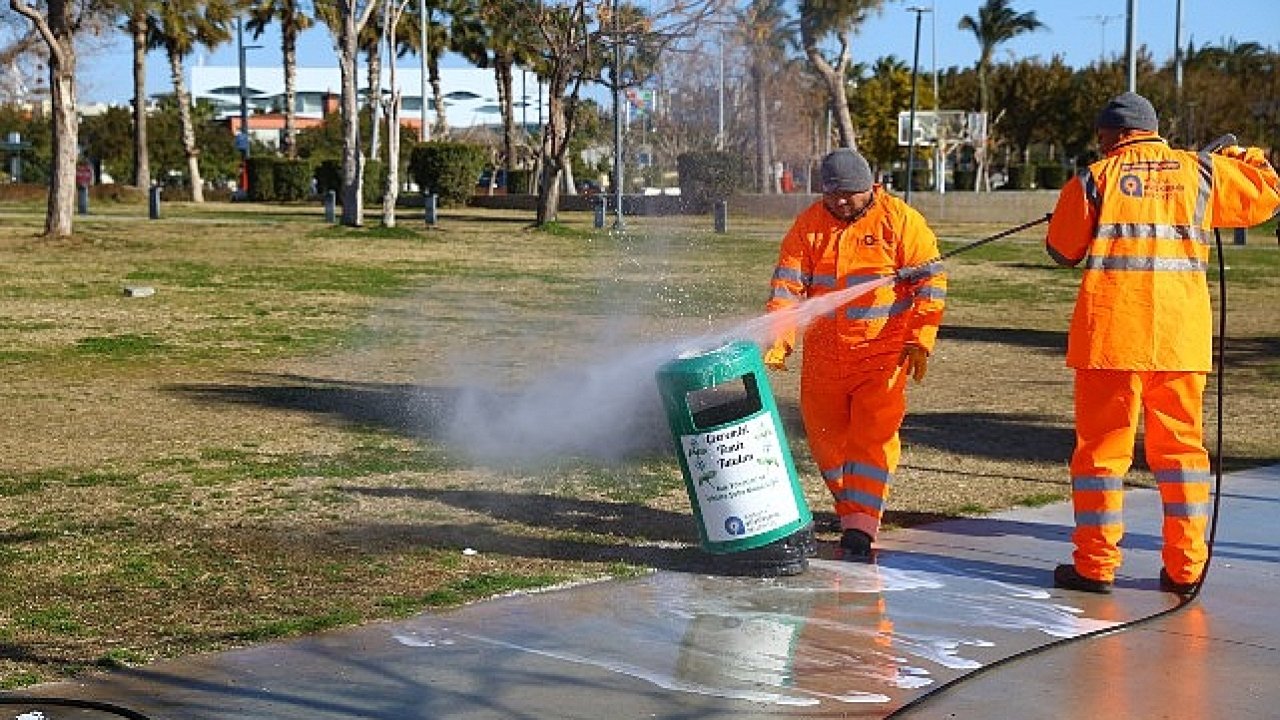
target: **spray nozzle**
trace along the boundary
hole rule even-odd
[[[1213,153],[1227,147],[1233,146],[1238,144],[1237,136],[1232,133],[1226,133],[1212,141],[1202,149],[1202,152]]]

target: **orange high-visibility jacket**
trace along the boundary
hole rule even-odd
[[[1068,336],[1067,365],[1079,369],[1208,372],[1211,368],[1212,318],[1205,273],[1210,256],[1214,227],[1248,227],[1267,220],[1280,204],[1277,174],[1257,148],[1233,148],[1222,154],[1174,150],[1155,134],[1142,134],[1117,146],[1106,157],[1090,165],[1061,190],[1047,233],[1046,248],[1060,265],[1074,266],[1084,260],[1082,280]]]
[[[850,223],[835,218],[819,200],[801,213],[783,238],[766,308],[769,312],[793,306],[802,301],[887,276],[904,267],[922,266],[911,274],[911,281],[885,285],[812,322],[805,332],[805,360],[843,364],[878,355],[894,354],[893,363],[905,344],[914,344],[932,352],[945,301],[946,281],[940,262],[936,238],[919,212],[877,186],[872,203],[864,215]],[[782,335],[789,348],[794,346],[794,329]]]

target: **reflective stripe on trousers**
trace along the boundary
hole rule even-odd
[[[906,410],[905,393],[907,374],[891,365],[886,367],[847,372],[838,377],[830,377],[826,373],[805,368],[801,379],[801,412],[810,449],[834,501],[834,511],[840,516],[842,529],[857,528],[876,538],[892,478],[900,457],[899,429]]]
[[[1198,579],[1208,554],[1205,540],[1209,503],[1209,461],[1202,439],[1202,396],[1207,376],[1197,372],[1139,372],[1077,369],[1075,384],[1076,448],[1071,460],[1072,492],[1076,524],[1074,562],[1082,576],[1111,581],[1122,560],[1118,544],[1123,534],[1123,478],[1131,466],[1140,412],[1143,421],[1145,458],[1156,479],[1162,502],[1163,565],[1176,582],[1191,582]]]

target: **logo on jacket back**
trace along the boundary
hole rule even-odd
[[[1143,197],[1143,185],[1141,179],[1136,175],[1130,174],[1119,177],[1119,189],[1124,195],[1132,197]]]

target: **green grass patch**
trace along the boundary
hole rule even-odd
[[[524,575],[508,573],[486,573],[450,582],[445,588],[428,593],[421,598],[422,604],[427,607],[443,607],[460,605],[472,601],[511,592],[547,587],[568,580],[566,576],[548,574]]]
[[[1017,498],[1016,504],[1025,507],[1041,507],[1059,502],[1067,499],[1071,496],[1067,491],[1057,493],[1049,492],[1035,493],[1021,496]]]
[[[77,618],[75,613],[71,608],[56,604],[33,610],[20,609],[12,613],[14,626],[31,631],[40,631],[60,635],[74,636],[79,634],[84,626]]]
[[[301,615],[294,617],[257,622],[246,630],[235,635],[237,639],[249,642],[260,642],[274,639],[315,633],[339,627],[356,624],[362,619],[356,610],[348,608],[340,608],[316,615]]]
[[[161,352],[168,347],[166,342],[151,335],[127,333],[113,336],[92,336],[82,338],[75,343],[73,350],[75,354],[83,356],[93,356],[108,359],[118,360],[129,359]]]

